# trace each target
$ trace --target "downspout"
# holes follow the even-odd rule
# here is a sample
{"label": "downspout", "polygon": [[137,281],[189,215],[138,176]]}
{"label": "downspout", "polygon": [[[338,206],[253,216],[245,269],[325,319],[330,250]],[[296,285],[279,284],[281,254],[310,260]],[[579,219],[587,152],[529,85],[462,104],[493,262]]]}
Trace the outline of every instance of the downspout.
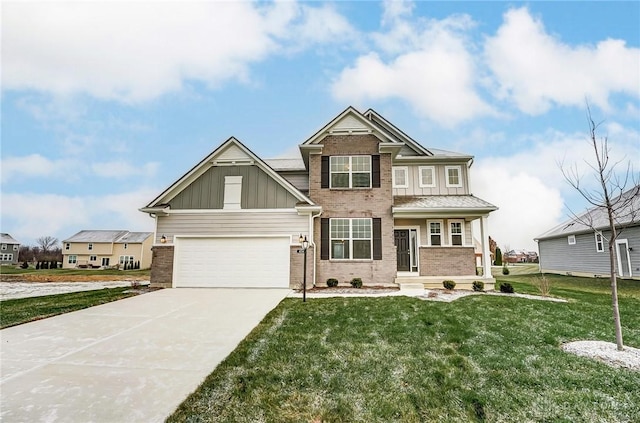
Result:
{"label": "downspout", "polygon": [[312,212],[310,215],[310,229],[309,231],[311,240],[310,245],[312,245],[314,253],[313,260],[313,287],[316,287],[317,255],[317,251],[314,234],[314,220],[322,215],[322,210],[316,215],[314,216]]}

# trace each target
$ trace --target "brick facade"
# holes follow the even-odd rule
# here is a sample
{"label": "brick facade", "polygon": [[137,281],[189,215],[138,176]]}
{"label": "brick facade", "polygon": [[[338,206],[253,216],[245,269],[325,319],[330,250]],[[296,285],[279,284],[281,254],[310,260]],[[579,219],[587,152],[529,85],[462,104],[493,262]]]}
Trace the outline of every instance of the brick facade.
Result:
{"label": "brick facade", "polygon": [[172,286],[174,251],[174,245],[158,245],[152,247],[152,263],[150,275],[150,286],[158,288],[171,288]]}
{"label": "brick facade", "polygon": [[[362,260],[344,261],[322,260],[318,257],[316,283],[323,287],[328,278],[336,278],[342,283],[356,277],[360,277],[365,285],[393,283],[396,275],[396,249],[394,244],[392,207],[393,203],[392,186],[392,163],[391,154],[379,154],[379,140],[372,135],[332,135],[322,139],[322,156],[351,155],[380,155],[380,188],[360,189],[335,189],[321,188],[321,155],[311,154],[309,160],[310,184],[310,198],[323,209],[322,218],[381,218],[382,260]],[[320,221],[315,219],[314,237],[319,249],[321,240]]]}
{"label": "brick facade", "polygon": [[419,257],[420,261],[420,276],[439,276],[448,275],[463,276],[476,275],[475,258],[474,247],[420,247]]}
{"label": "brick facade", "polygon": [[[290,250],[291,251],[289,287],[293,289],[302,289],[303,285],[303,261],[304,254],[296,252],[301,248],[293,245]],[[307,267],[306,271],[307,275],[307,290],[313,286],[313,265],[314,251],[313,247],[309,247],[307,251]]]}

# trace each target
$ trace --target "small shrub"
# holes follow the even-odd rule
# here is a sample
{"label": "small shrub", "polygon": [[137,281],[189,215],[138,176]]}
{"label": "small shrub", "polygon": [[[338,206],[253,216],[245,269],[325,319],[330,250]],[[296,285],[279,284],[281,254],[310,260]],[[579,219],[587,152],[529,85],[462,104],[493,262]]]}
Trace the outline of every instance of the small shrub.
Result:
{"label": "small shrub", "polygon": [[23,269],[27,269],[29,267],[29,263],[28,265],[27,261],[24,261],[21,265],[20,267]]}
{"label": "small shrub", "polygon": [[502,274],[505,275],[509,275],[510,273],[509,269],[505,266],[503,266],[502,270]]}
{"label": "small shrub", "polygon": [[444,280],[443,283],[444,288],[448,290],[452,290],[454,289],[456,284],[455,281],[451,280]]}
{"label": "small shrub", "polygon": [[361,278],[353,278],[350,282],[351,286],[355,288],[362,288],[363,283]]}
{"label": "small shrub", "polygon": [[474,281],[472,285],[473,289],[473,291],[480,292],[484,291],[484,282],[476,280],[477,281]]}
{"label": "small shrub", "polygon": [[510,283],[504,282],[500,284],[500,292],[505,293],[514,293],[514,289],[512,285]]}
{"label": "small shrub", "polygon": [[533,281],[535,286],[536,286],[542,296],[545,297],[549,296],[551,287],[550,281],[543,273],[541,276],[535,277]]}
{"label": "small shrub", "polygon": [[337,287],[338,285],[338,280],[334,278],[331,278],[327,279],[326,283],[328,287]]}

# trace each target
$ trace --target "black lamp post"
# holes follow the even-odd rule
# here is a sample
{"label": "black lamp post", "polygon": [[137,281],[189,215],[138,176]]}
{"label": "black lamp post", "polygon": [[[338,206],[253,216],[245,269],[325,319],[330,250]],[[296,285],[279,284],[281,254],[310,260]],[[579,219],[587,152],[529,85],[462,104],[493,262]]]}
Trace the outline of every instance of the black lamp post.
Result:
{"label": "black lamp post", "polygon": [[299,239],[302,249],[297,251],[304,254],[303,259],[303,302],[306,302],[306,281],[307,269],[306,271],[307,263],[307,251],[309,244],[307,237],[300,234]]}

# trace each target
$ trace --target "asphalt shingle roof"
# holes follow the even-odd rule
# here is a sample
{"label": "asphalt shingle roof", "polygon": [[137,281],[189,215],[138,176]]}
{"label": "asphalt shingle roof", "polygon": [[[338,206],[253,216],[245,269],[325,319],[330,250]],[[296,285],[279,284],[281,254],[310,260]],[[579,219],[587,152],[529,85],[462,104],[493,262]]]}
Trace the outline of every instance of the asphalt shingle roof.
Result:
{"label": "asphalt shingle roof", "polygon": [[126,242],[130,243],[141,242],[153,233],[147,232],[131,232],[124,230],[83,230],[62,242],[118,242],[122,243]]}
{"label": "asphalt shingle roof", "polygon": [[12,237],[7,233],[1,233],[0,236],[0,242],[4,244],[19,244],[19,242]]}

